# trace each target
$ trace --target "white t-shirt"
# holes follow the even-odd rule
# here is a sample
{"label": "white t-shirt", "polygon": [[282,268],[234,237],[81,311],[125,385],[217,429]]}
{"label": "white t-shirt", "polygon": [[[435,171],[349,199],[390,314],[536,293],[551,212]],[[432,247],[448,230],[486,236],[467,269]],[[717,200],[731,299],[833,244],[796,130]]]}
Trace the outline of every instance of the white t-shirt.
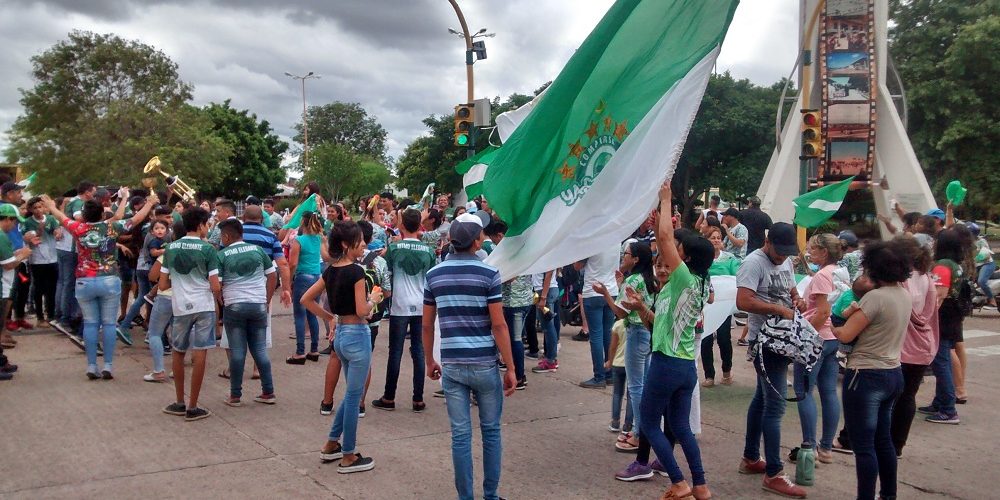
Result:
{"label": "white t-shirt", "polygon": [[615,272],[619,267],[619,249],[618,245],[614,245],[607,250],[594,256],[590,257],[587,261],[583,271],[584,275],[584,287],[582,293],[583,298],[597,297],[602,296],[594,291],[592,285],[595,283],[603,283],[612,296],[617,296],[619,292],[617,283],[615,277]]}

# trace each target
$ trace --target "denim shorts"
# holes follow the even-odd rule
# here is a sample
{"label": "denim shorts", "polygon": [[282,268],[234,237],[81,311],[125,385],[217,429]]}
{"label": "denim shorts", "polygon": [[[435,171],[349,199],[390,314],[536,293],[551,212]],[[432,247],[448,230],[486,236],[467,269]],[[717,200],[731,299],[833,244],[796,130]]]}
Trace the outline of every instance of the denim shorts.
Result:
{"label": "denim shorts", "polygon": [[214,311],[209,311],[173,317],[172,326],[171,343],[176,352],[185,352],[190,349],[203,350],[214,348],[216,344],[215,328],[216,324],[216,315]]}

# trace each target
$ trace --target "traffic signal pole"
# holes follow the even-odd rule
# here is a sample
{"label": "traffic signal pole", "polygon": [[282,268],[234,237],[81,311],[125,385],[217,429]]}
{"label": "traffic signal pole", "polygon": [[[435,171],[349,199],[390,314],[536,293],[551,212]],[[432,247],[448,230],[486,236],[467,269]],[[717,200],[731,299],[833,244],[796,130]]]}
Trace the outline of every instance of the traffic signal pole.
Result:
{"label": "traffic signal pole", "polygon": [[[466,20],[456,0],[449,0],[459,20],[462,31],[466,44],[466,63],[467,85],[467,97],[466,102],[470,104],[474,102],[474,73],[473,68],[474,62],[472,37],[468,28]],[[469,132],[469,142],[467,148],[467,157],[472,157],[475,153],[475,127],[472,127]]]}

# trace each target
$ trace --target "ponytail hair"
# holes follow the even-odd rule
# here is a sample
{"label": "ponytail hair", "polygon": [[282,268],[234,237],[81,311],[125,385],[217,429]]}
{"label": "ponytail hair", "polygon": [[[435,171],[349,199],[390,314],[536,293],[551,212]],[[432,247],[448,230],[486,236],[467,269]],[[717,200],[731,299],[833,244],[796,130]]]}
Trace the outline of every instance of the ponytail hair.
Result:
{"label": "ponytail hair", "polygon": [[339,259],[343,257],[345,253],[345,249],[364,242],[362,231],[356,222],[352,221],[336,221],[333,225],[328,240],[328,247],[331,257],[335,259]]}
{"label": "ponytail hair", "polygon": [[323,226],[318,213],[310,211],[303,213],[301,226],[307,234],[322,234],[323,230]]}

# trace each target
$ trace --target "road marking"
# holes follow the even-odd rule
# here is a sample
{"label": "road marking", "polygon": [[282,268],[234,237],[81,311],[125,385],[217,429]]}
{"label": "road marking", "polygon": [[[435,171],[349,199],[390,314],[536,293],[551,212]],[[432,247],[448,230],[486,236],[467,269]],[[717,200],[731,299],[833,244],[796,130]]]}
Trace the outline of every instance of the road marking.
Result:
{"label": "road marking", "polygon": [[981,330],[964,330],[963,335],[964,339],[970,339],[987,337],[996,336],[1000,336],[1000,333],[996,332]]}
{"label": "road marking", "polygon": [[1000,355],[1000,345],[995,345],[991,346],[971,348],[967,348],[966,353],[970,355],[981,356],[989,356]]}

